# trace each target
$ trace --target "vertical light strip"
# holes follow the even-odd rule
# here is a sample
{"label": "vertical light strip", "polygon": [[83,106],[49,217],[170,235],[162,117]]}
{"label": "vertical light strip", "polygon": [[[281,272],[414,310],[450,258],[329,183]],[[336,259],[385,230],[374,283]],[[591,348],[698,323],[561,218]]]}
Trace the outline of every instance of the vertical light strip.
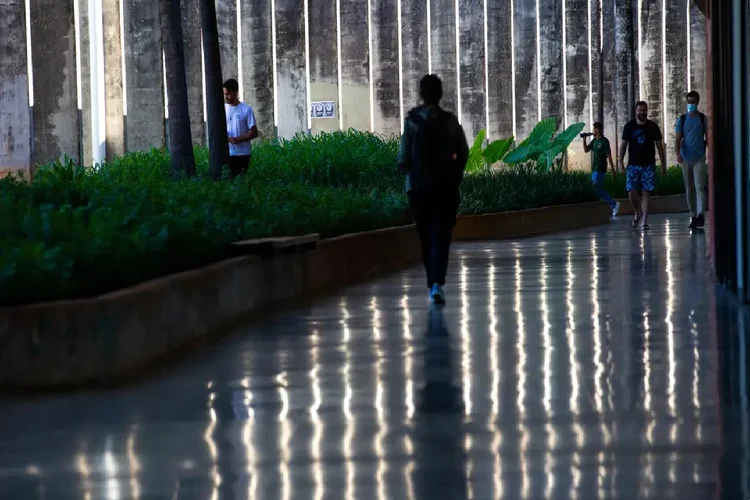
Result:
{"label": "vertical light strip", "polygon": [[459,123],[462,123],[462,111],[461,88],[460,53],[460,21],[459,0],[455,0],[454,4],[455,8],[455,38],[456,60],[456,81],[457,103],[457,116]]}
{"label": "vertical light strip", "polygon": [[127,95],[126,60],[125,43],[125,22],[124,18],[125,14],[123,0],[119,0],[119,19],[120,23],[121,63],[122,96],[123,116],[127,116],[127,110],[128,106]]}
{"label": "vertical light strip", "polygon": [[403,65],[402,58],[403,60],[402,37],[402,15],[401,0],[397,0],[397,11],[398,33],[398,65],[399,87],[399,104],[400,114],[401,130],[403,134],[404,118],[403,88]]}
{"label": "vertical light strip", "polygon": [[537,80],[537,94],[538,116],[538,120],[541,121],[542,117],[542,113],[541,68],[541,50],[540,15],[540,0],[536,0],[535,6],[536,20],[535,18],[536,30],[536,58]]}
{"label": "vertical light strip", "polygon": [[277,60],[277,43],[276,20],[275,16],[276,10],[275,0],[271,0],[271,17],[272,39],[272,64],[273,86],[274,108],[274,126],[278,127],[279,104],[278,101],[278,83]]}
{"label": "vertical light strip", "polygon": [[426,0],[427,34],[427,40],[428,62],[428,73],[432,75],[432,58],[431,35],[431,0]]}
{"label": "vertical light strip", "polygon": [[567,36],[566,29],[567,31],[566,14],[566,0],[562,0],[562,61],[563,83],[563,103],[564,113],[563,118],[564,124],[564,128],[568,128],[568,113],[567,90]]}
{"label": "vertical light strip", "polygon": [[[164,98],[164,116],[167,120],[169,118],[168,107],[168,95],[166,73],[166,67],[165,54],[162,49],[162,66],[163,76]],[[205,80],[204,83],[204,121],[206,120],[205,89]]]}
{"label": "vertical light strip", "polygon": [[599,0],[598,4],[599,24],[599,35],[600,33],[599,43],[600,55],[603,55],[603,1]]}
{"label": "vertical light strip", "polygon": [[687,13],[687,22],[686,37],[687,45],[686,43],[687,61],[687,76],[686,74],[687,86],[688,91],[692,90],[691,87],[692,68],[691,67],[691,8],[692,2],[688,0],[686,9]]}
{"label": "vertical light strip", "polygon": [[[73,4],[74,10],[75,49],[76,51],[76,81],[77,103],[78,110],[82,110],[82,70],[81,55],[80,20],[80,0],[74,0]],[[27,40],[27,63],[30,53],[30,46]],[[30,62],[29,64],[29,76],[31,73]],[[81,159],[82,163],[85,159]]]}
{"label": "vertical light strip", "polygon": [[309,0],[304,0],[304,14],[305,36],[305,60],[306,82],[306,106],[307,124],[308,132],[312,130],[311,96],[310,55],[310,27]]}
{"label": "vertical light strip", "polygon": [[372,0],[367,0],[367,12],[368,34],[368,50],[369,56],[368,60],[369,74],[369,99],[370,121],[370,131],[374,133],[375,129],[374,104],[375,100],[374,89],[374,73],[373,56],[374,52],[373,50],[372,15]]}
{"label": "vertical light strip", "polygon": [[[667,0],[662,0],[662,35],[661,39],[662,45],[662,98],[663,102],[662,109],[662,125],[665,132],[669,130],[667,126],[668,120],[668,112],[670,108],[667,96],[667,80],[666,75],[668,74],[667,67],[666,38],[666,24]],[[665,156],[669,155],[669,149],[665,147]]]}
{"label": "vertical light strip", "polygon": [[238,62],[237,71],[238,73],[237,78],[239,86],[239,94],[238,96],[240,101],[244,101],[244,86],[243,63],[242,36],[242,8],[241,10],[242,4],[241,0],[236,0],[236,19],[237,41],[237,58]]}
{"label": "vertical light strip", "polygon": [[594,120],[593,117],[593,75],[592,52],[592,38],[591,33],[592,23],[591,0],[587,0],[587,37],[588,59],[588,95],[589,117],[589,126],[592,126]]}
{"label": "vertical light strip", "polygon": [[[339,125],[340,130],[343,130],[343,91],[342,68],[342,59],[341,55],[342,51],[341,42],[341,6],[340,4],[341,0],[336,0],[336,16],[337,38],[337,66],[338,88],[338,103]],[[400,34],[399,36],[399,49],[400,47]],[[403,120],[403,110],[402,112],[402,122]]]}
{"label": "vertical light strip", "polygon": [[642,23],[641,19],[642,7],[642,0],[637,0],[637,26],[638,34],[637,38],[638,42],[637,52],[638,56],[638,69],[639,91],[639,95],[638,100],[643,100],[644,88],[642,46]]}
{"label": "vertical light strip", "polygon": [[511,105],[512,113],[512,133],[515,138],[517,134],[517,122],[516,99],[516,72],[515,49],[515,38],[514,15],[514,0],[510,0],[510,24],[511,46],[511,91],[512,101]]}
{"label": "vertical light strip", "polygon": [[89,23],[94,26],[95,34],[90,37],[90,42],[95,49],[96,71],[91,71],[93,88],[94,75],[96,75],[96,83],[98,99],[97,113],[98,133],[97,142],[95,146],[98,151],[96,164],[104,160],[106,153],[106,113],[104,63],[103,20],[103,16],[101,0],[97,0],[92,3],[94,3],[94,10],[90,11]]}
{"label": "vertical light strip", "polygon": [[[203,117],[204,123],[207,123],[207,92],[206,77],[205,56],[202,31],[201,33],[200,39],[201,41],[200,45],[201,51],[201,76],[203,111]],[[166,100],[165,105],[166,107]]]}
{"label": "vertical light strip", "polygon": [[26,46],[28,82],[28,90],[29,106],[34,107],[33,73],[32,56],[31,25],[30,0],[25,0],[25,18],[26,24],[25,28],[26,32]]}
{"label": "vertical light strip", "polygon": [[484,77],[485,99],[485,121],[486,139],[489,143],[490,135],[490,124],[489,101],[488,97],[489,93],[489,81],[488,58],[489,54],[488,45],[488,0],[484,0],[483,4],[484,18],[483,22],[484,38]]}

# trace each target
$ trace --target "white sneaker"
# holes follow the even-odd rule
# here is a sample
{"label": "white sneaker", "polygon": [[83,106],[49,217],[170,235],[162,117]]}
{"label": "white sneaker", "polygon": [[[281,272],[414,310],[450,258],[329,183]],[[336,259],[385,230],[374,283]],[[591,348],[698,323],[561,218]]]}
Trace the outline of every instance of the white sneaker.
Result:
{"label": "white sneaker", "polygon": [[619,202],[616,202],[615,206],[612,211],[612,217],[614,218],[618,216],[620,210],[620,206],[621,206]]}
{"label": "white sneaker", "polygon": [[438,304],[445,304],[445,296],[442,288],[439,284],[434,284],[430,292],[430,296],[433,303]]}

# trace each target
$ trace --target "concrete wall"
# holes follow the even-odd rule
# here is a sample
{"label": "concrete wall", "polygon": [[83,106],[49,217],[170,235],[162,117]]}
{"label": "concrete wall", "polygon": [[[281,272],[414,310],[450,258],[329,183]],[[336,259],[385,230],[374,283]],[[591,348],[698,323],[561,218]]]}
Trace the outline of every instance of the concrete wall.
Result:
{"label": "concrete wall", "polygon": [[[697,7],[688,7],[688,0],[639,0],[631,13],[631,0],[493,0],[394,0],[220,0],[216,0],[224,78],[235,77],[242,83],[243,99],[254,108],[262,138],[290,137],[311,127],[313,132],[352,128],[398,135],[403,114],[418,102],[418,79],[430,69],[444,80],[444,107],[458,114],[471,141],[479,129],[487,128],[489,141],[514,135],[523,141],[541,116],[559,116],[561,125],[584,121],[588,129],[598,114],[599,80],[603,82],[605,133],[615,145],[631,111],[631,98],[648,100],[652,117],[664,130],[668,143],[672,143],[674,122],[683,111],[685,93],[691,89],[705,91],[705,21]],[[164,88],[158,14],[146,0],[123,0],[123,13],[118,0],[31,0],[31,76],[26,73],[23,1],[4,0],[0,48],[6,55],[1,62],[0,168],[23,168],[67,155],[90,164],[95,159],[164,144]],[[205,144],[204,92],[198,0],[182,0],[191,130],[196,143]],[[309,119],[308,101],[335,101],[338,115],[331,119]],[[588,168],[589,160],[576,140],[568,153],[570,168]],[[29,118],[29,96],[22,89],[33,79],[33,109]],[[600,45],[604,65],[600,75],[598,62]],[[629,82],[636,82],[629,94]]]}

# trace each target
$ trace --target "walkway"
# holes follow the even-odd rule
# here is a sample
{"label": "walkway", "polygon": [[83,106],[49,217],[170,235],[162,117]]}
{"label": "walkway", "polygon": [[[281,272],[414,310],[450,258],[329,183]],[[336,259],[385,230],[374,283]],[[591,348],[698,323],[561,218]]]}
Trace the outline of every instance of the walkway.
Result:
{"label": "walkway", "polygon": [[627,218],[607,226],[521,241],[455,245],[445,313],[430,313],[420,267],[352,288],[238,330],[225,341],[153,381],[119,391],[4,403],[0,412],[0,498],[17,500],[214,499],[421,499],[714,499],[720,475],[722,429],[716,328],[717,291],[708,279],[704,234],[689,235],[683,217],[654,217],[648,235],[631,230]]}

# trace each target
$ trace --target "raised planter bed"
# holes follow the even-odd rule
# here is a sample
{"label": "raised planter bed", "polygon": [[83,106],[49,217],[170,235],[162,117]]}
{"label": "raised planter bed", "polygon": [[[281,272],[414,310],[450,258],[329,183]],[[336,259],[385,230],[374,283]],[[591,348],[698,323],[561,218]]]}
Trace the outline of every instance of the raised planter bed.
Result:
{"label": "raised planter bed", "polygon": [[[0,309],[0,388],[3,392],[62,389],[123,383],[181,353],[183,348],[220,334],[232,324],[251,313],[261,311],[274,304],[376,276],[418,263],[420,254],[417,236],[413,226],[403,226],[318,241],[317,235],[240,243],[231,251],[261,254],[239,256],[206,267],[153,280],[134,287],[87,299],[46,303]],[[516,238],[607,223],[609,208],[602,202],[588,203],[458,218],[455,240],[477,240]]]}

